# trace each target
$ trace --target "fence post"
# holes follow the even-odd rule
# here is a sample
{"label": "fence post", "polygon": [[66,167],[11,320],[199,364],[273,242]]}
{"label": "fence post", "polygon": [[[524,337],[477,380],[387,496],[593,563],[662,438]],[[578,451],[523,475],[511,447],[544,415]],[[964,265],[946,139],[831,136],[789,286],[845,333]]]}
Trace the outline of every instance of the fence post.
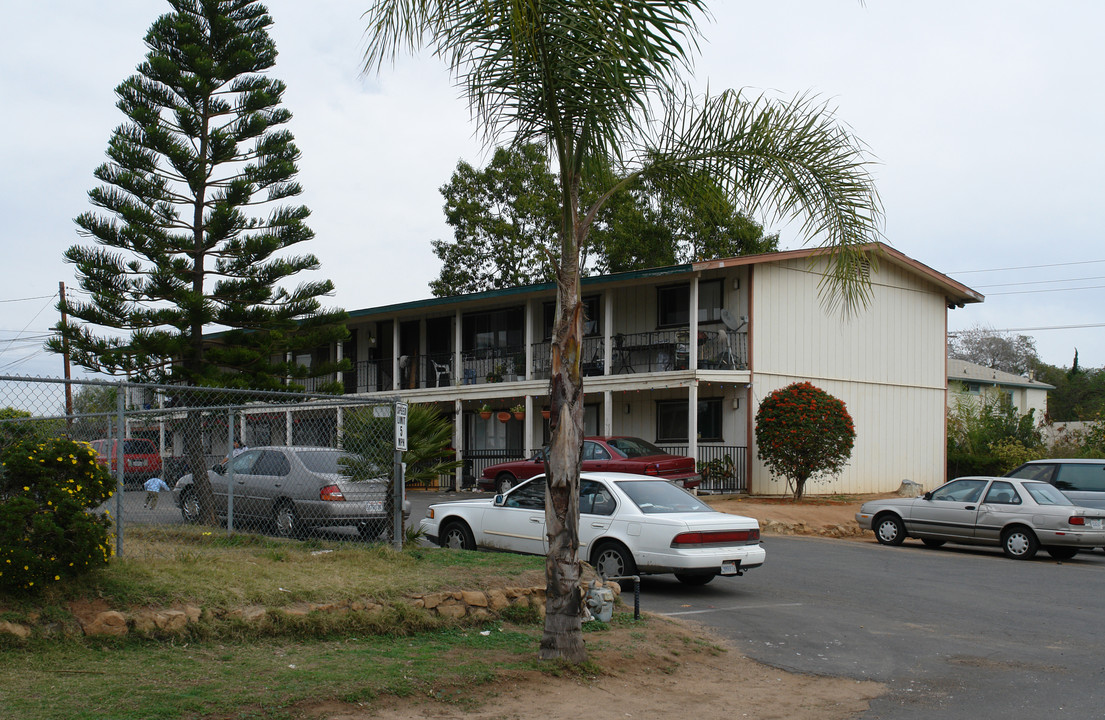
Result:
{"label": "fence post", "polygon": [[227,529],[228,535],[233,534],[234,528],[234,474],[232,461],[234,454],[234,436],[235,438],[234,425],[235,414],[233,408],[228,410],[227,463],[226,462],[227,489]]}
{"label": "fence post", "polygon": [[116,408],[117,417],[115,442],[110,457],[115,460],[117,485],[116,496],[116,557],[123,557],[123,515],[125,487],[125,467],[124,428],[125,396],[126,388],[125,383],[120,382],[117,389]]}

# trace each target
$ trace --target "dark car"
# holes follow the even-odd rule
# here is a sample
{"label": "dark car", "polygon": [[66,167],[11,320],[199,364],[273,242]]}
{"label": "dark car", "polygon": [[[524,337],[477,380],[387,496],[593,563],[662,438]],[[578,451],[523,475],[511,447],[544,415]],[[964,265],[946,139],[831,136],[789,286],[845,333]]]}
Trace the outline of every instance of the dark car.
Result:
{"label": "dark car", "polygon": [[[593,472],[615,472],[647,475],[674,482],[688,489],[697,488],[702,481],[692,457],[673,455],[640,438],[625,436],[595,436],[584,439],[582,470]],[[544,472],[544,449],[529,459],[499,463],[485,468],[478,483],[480,488],[501,493],[506,492],[522,480],[526,480]]]}
{"label": "dark car", "polygon": [[1045,459],[1028,462],[1008,473],[1007,477],[1041,480],[1050,483],[1061,491],[1077,505],[1094,508],[1105,509],[1105,459]]}
{"label": "dark car", "polygon": [[[123,471],[125,484],[139,484],[143,481],[160,475],[162,471],[162,460],[157,448],[151,440],[140,438],[128,438],[123,440]],[[98,456],[98,462],[109,470],[114,477],[117,472],[118,450],[119,439],[94,439],[90,444]]]}

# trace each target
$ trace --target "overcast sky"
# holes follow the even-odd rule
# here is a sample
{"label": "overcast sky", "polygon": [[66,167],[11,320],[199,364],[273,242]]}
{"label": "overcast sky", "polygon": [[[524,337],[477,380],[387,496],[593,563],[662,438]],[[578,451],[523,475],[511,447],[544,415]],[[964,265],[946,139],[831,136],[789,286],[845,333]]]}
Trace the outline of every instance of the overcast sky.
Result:
{"label": "overcast sky", "polygon": [[[874,171],[886,212],[885,237],[895,248],[985,294],[986,302],[949,313],[952,331],[980,325],[1032,335],[1044,362],[1068,367],[1076,347],[1082,366],[1105,367],[1105,256],[1100,217],[1105,117],[1105,2],[992,0],[906,2],[841,0],[717,0],[694,70],[699,88],[744,88],[785,98],[811,91],[828,101],[879,161]],[[289,125],[303,154],[299,173],[316,238],[310,246],[338,290],[331,304],[350,310],[429,297],[428,283],[439,271],[429,241],[450,236],[439,191],[460,159],[482,166],[489,155],[443,65],[425,53],[368,78],[360,73],[366,0],[269,0],[273,36],[280,54],[272,74],[288,84],[284,105],[295,115]],[[0,374],[61,376],[61,359],[41,351],[41,338],[54,322],[58,282],[77,288],[73,268],[61,259],[66,248],[79,241],[72,219],[90,208],[87,197],[113,128],[124,119],[115,106],[114,88],[145,58],[144,34],[169,4],[152,0],[41,0],[5,6],[0,34],[0,159],[0,236],[6,251],[0,269]],[[782,246],[799,247],[802,241],[783,226]]]}

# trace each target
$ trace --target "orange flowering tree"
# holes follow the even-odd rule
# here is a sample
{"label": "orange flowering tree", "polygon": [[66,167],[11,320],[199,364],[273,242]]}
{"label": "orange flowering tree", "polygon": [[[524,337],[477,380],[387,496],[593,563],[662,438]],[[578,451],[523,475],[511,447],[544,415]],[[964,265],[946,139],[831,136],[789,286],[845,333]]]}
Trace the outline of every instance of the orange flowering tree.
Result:
{"label": "orange flowering tree", "polygon": [[843,402],[808,382],[800,382],[774,391],[761,402],[755,418],[758,456],[773,474],[786,477],[796,501],[801,499],[807,480],[818,475],[833,475],[840,472],[850,457],[854,443],[855,431],[852,419]]}

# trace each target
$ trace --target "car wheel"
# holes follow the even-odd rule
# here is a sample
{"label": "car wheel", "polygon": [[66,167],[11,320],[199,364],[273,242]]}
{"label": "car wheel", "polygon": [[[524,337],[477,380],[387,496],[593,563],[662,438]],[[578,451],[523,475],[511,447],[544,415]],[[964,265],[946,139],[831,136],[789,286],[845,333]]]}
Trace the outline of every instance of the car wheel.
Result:
{"label": "car wheel", "polygon": [[1012,559],[1025,560],[1033,558],[1038,551],[1039,545],[1037,538],[1031,530],[1022,526],[1016,526],[1003,531],[1001,538],[1003,552]]}
{"label": "car wheel", "polygon": [[712,574],[690,574],[676,573],[675,576],[680,583],[690,586],[704,586],[713,580],[716,575]]}
{"label": "car wheel", "polygon": [[1069,560],[1078,554],[1079,548],[1064,546],[1050,546],[1045,548],[1049,555],[1056,560]]}
{"label": "car wheel", "polygon": [[[592,564],[596,572],[603,578],[624,577],[635,575],[637,571],[636,564],[627,548],[619,543],[609,542],[597,546],[592,557]],[[632,587],[632,580],[621,580],[622,589],[628,589]]]}
{"label": "car wheel", "polygon": [[457,520],[446,522],[441,531],[439,537],[439,543],[441,547],[445,548],[469,550],[476,550],[476,546],[473,534],[468,526],[464,522]]}
{"label": "car wheel", "polygon": [[945,540],[933,538],[922,538],[922,542],[925,546],[933,548],[938,548],[943,546],[946,542]]}
{"label": "car wheel", "polygon": [[882,544],[895,546],[900,545],[905,541],[905,530],[904,525],[898,516],[891,514],[885,514],[875,518],[873,526],[877,541]]}
{"label": "car wheel", "polygon": [[377,540],[386,533],[388,525],[387,521],[383,520],[372,520],[360,524],[357,528],[360,535],[364,540],[369,542]]}
{"label": "car wheel", "polygon": [[194,524],[200,522],[200,505],[195,491],[190,488],[185,488],[181,493],[181,509],[182,517],[185,523]]}
{"label": "car wheel", "polygon": [[303,534],[303,530],[300,518],[293,505],[290,501],[284,501],[276,506],[273,517],[276,533],[279,537],[290,538],[300,538]]}
{"label": "car wheel", "polygon": [[509,473],[505,472],[498,475],[496,479],[496,492],[502,494],[511,490],[515,485],[517,481],[515,477]]}

